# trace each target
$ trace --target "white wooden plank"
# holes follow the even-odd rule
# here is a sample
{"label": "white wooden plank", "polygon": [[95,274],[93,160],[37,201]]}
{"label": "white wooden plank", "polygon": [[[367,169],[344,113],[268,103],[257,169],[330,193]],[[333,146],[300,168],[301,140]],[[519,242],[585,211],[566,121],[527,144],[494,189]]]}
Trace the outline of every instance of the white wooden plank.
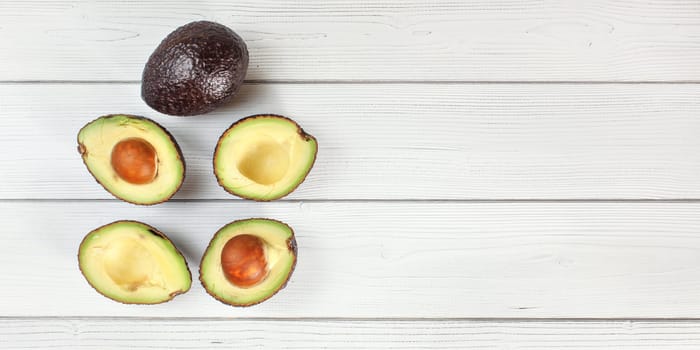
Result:
{"label": "white wooden plank", "polygon": [[0,1],[0,80],[139,80],[145,60],[165,35],[179,26],[193,20],[210,19],[231,26],[247,40],[251,54],[250,80],[368,80],[573,81],[631,81],[700,80],[700,25],[700,3],[694,0],[632,0],[620,1],[604,0],[573,2],[549,1],[424,1],[420,0],[292,2],[283,0],[205,1],[70,1]]}
{"label": "white wooden plank", "polygon": [[[112,201],[51,202],[14,201],[0,203],[3,243],[0,247],[0,276],[4,276],[0,294],[0,315],[7,316],[275,317],[577,317],[664,318],[697,317],[700,312],[700,203],[559,203],[365,202],[283,202],[256,204],[240,201],[180,202],[145,208]],[[147,222],[167,233],[184,252],[197,279],[197,264],[212,234],[228,221],[249,217],[272,217],[288,222],[296,231],[299,248],[298,265],[288,287],[269,301],[250,308],[231,308],[209,297],[196,282],[190,292],[167,304],[152,306],[127,306],[105,299],[90,288],[78,272],[76,254],[80,240],[89,230],[117,219],[133,219]]]}
{"label": "white wooden plank", "polygon": [[38,348],[73,349],[91,348],[110,349],[228,349],[233,348],[316,349],[557,349],[672,349],[696,349],[700,347],[700,321],[536,321],[462,321],[458,320],[426,321],[375,320],[369,321],[319,320],[233,320],[90,319],[0,319],[0,347],[11,349],[34,349]]}
{"label": "white wooden plank", "polygon": [[278,113],[292,117],[319,140],[320,149],[316,165],[304,184],[288,198],[295,199],[443,199],[700,198],[700,106],[700,85],[652,84],[631,85],[585,84],[465,84],[262,84],[246,85],[238,102],[211,115],[186,118],[168,117],[153,112],[140,99],[137,84],[9,84],[0,86],[0,128],[3,134],[0,145],[0,198],[55,198],[92,199],[112,198],[90,177],[76,151],[76,133],[85,123],[100,115],[124,112],[152,117],[171,130],[182,147],[188,164],[186,184],[175,198],[216,199],[234,198],[216,184],[210,160],[218,137],[231,123],[244,116],[260,113]]}

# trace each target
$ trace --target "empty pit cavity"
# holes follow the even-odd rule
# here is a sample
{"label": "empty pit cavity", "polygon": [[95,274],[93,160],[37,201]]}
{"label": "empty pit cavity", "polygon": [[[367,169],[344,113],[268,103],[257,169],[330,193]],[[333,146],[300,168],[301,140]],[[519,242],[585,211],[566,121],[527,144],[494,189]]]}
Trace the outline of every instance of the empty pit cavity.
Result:
{"label": "empty pit cavity", "polygon": [[131,239],[122,239],[111,242],[106,248],[103,254],[103,267],[107,275],[112,281],[123,289],[129,291],[134,291],[148,281],[150,272],[156,263],[150,252],[135,240]]}
{"label": "empty pit cavity", "polygon": [[249,179],[259,184],[268,185],[275,183],[283,178],[286,174],[290,165],[290,157],[287,150],[273,139],[268,137],[268,138],[252,145],[238,162],[237,166],[240,173]]}

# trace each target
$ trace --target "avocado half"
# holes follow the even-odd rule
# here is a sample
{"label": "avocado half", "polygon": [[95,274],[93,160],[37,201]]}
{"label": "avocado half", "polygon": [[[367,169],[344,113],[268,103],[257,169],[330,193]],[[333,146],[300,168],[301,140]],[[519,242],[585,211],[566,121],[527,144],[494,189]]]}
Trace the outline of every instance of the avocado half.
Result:
{"label": "avocado half", "polygon": [[233,306],[248,306],[260,303],[268,299],[285,287],[295,267],[297,258],[297,246],[293,230],[286,224],[276,220],[268,219],[255,218],[231,222],[219,230],[213,237],[202,258],[200,265],[200,281],[207,292],[217,300]]}
{"label": "avocado half", "polygon": [[152,108],[162,113],[180,116],[189,116],[207,113],[230,100],[242,86],[247,70],[249,58],[247,47],[243,39],[229,28],[218,23],[206,21],[196,21],[178,28],[167,36],[150,56],[143,71],[141,93],[143,100]]}
{"label": "avocado half", "polygon": [[306,133],[294,120],[278,115],[266,114],[246,117],[231,125],[220,137],[213,158],[214,172],[219,184],[227,191],[240,197],[260,201],[269,201],[286,196],[302,183],[312,168],[316,158],[318,146],[315,137]]}
{"label": "avocado half", "polygon": [[87,234],[80,245],[78,256],[80,269],[87,282],[98,292],[106,297],[122,303],[131,304],[154,304],[166,302],[190,289],[192,281],[190,271],[182,254],[164,234],[149,225],[135,221],[117,221],[96,229]]}
{"label": "avocado half", "polygon": [[78,133],[78,150],[88,170],[98,182],[115,197],[134,204],[149,205],[160,203],[169,199],[180,189],[185,176],[185,164],[180,148],[169,132],[154,121],[143,117],[128,115],[109,115],[98,118],[84,126]]}

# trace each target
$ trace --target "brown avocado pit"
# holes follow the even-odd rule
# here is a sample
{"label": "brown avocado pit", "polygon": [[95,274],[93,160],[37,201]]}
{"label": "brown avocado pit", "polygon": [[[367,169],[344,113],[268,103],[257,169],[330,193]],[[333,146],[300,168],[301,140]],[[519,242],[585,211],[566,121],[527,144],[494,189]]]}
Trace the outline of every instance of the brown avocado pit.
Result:
{"label": "brown avocado pit", "polygon": [[146,63],[142,77],[142,98],[150,107],[164,114],[183,116],[189,116],[207,113],[226,103],[235,95],[242,85],[246,75],[249,59],[247,47],[243,39],[229,28],[218,23],[207,21],[196,21],[178,28],[167,36],[153,52]]}
{"label": "brown avocado pit", "polygon": [[259,283],[267,276],[269,271],[265,254],[265,250],[264,242],[256,236],[248,234],[241,234],[229,239],[222,249],[221,256],[221,263],[224,274],[227,280],[231,283],[242,288],[249,288]]}
{"label": "brown avocado pit", "polygon": [[112,148],[111,157],[111,165],[118,176],[124,180],[132,184],[144,184],[152,182],[156,175],[158,162],[157,154],[153,146],[147,141],[141,138],[133,137],[122,140]]}

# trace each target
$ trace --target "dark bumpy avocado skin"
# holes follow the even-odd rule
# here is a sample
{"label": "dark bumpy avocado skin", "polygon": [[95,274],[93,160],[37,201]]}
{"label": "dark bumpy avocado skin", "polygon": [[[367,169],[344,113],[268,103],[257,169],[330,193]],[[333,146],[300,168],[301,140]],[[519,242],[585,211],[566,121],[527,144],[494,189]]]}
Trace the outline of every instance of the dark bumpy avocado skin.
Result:
{"label": "dark bumpy avocado skin", "polygon": [[246,74],[249,58],[247,47],[243,39],[227,27],[217,23],[206,21],[200,21],[187,24],[177,29],[166,37],[151,55],[144,69],[142,79],[142,98],[152,108],[164,114],[183,116],[189,116],[207,113],[227,102],[236,94],[243,82]]}

